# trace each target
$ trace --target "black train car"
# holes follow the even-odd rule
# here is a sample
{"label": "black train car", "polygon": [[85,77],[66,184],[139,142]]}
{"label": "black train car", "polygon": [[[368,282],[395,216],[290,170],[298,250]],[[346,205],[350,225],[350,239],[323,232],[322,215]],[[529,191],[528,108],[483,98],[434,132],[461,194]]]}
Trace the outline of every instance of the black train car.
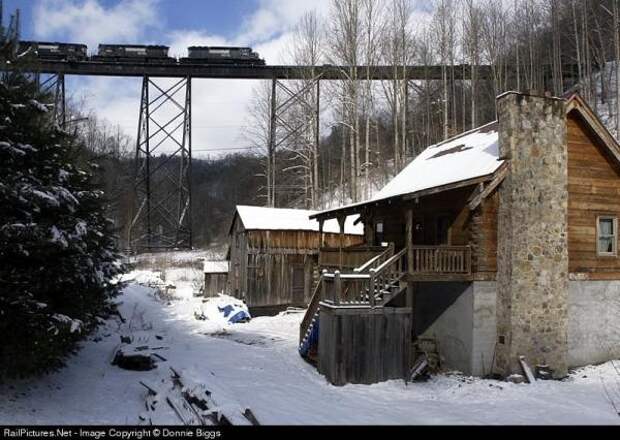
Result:
{"label": "black train car", "polygon": [[18,52],[20,54],[29,53],[25,56],[32,54],[40,59],[48,60],[69,61],[82,61],[87,59],[87,46],[82,44],[51,42],[23,41],[19,41]]}
{"label": "black train car", "polygon": [[193,64],[226,64],[265,65],[265,61],[259,58],[258,54],[248,47],[230,47],[208,46],[192,46],[188,48],[188,57],[180,59],[182,63]]}
{"label": "black train car", "polygon": [[98,54],[91,58],[95,61],[135,62],[135,61],[151,63],[173,63],[177,60],[168,56],[169,47],[165,46],[151,45],[131,45],[109,44],[100,44],[98,48]]}

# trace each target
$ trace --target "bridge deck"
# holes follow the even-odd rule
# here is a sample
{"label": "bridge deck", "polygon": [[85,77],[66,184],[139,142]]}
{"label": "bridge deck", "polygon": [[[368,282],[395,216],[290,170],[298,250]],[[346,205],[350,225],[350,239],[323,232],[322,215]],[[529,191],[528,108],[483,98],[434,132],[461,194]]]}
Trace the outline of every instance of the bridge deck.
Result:
{"label": "bridge deck", "polygon": [[[41,60],[29,66],[19,65],[20,69],[45,73],[62,73],[66,75],[83,75],[129,77],[141,77],[145,76],[160,77],[180,77],[234,79],[274,79],[286,80],[307,79],[321,75],[321,79],[330,80],[340,80],[349,78],[354,70],[358,79],[365,79],[369,76],[373,80],[390,80],[396,78],[403,78],[403,70],[409,80],[442,80],[442,66],[406,66],[404,70],[402,66],[364,66],[348,67],[327,65],[319,66],[277,66],[273,65],[263,66],[231,65],[197,65],[176,63],[160,64],[83,61],[77,62]],[[456,79],[469,79],[471,72],[470,66],[448,66],[448,77]],[[477,76],[482,79],[491,77],[491,67],[487,65],[482,65],[477,67]]]}

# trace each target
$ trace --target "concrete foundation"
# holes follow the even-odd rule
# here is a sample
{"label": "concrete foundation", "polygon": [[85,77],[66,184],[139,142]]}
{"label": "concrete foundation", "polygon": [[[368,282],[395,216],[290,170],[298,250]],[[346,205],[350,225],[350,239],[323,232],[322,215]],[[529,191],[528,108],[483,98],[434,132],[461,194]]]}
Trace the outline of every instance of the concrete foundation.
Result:
{"label": "concrete foundation", "polygon": [[576,367],[604,362],[614,359],[620,359],[620,281],[569,281],[568,333],[568,367]]}
{"label": "concrete foundation", "polygon": [[[470,283],[419,283],[416,293],[416,328],[420,337],[437,339],[443,368],[457,370],[469,375],[482,376],[491,373],[495,349],[496,331],[496,282],[492,281],[478,282]],[[432,323],[425,325],[429,317],[434,317]]]}

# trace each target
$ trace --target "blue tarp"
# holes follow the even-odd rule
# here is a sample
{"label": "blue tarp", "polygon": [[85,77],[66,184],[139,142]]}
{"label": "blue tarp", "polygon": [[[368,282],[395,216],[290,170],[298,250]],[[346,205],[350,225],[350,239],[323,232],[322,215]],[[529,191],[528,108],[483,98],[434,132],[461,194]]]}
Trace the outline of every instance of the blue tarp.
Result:
{"label": "blue tarp", "polygon": [[232,323],[245,322],[250,320],[251,318],[248,312],[240,308],[236,307],[232,305],[227,305],[223,307],[218,306],[218,310],[223,313],[224,317],[228,318],[228,322]]}

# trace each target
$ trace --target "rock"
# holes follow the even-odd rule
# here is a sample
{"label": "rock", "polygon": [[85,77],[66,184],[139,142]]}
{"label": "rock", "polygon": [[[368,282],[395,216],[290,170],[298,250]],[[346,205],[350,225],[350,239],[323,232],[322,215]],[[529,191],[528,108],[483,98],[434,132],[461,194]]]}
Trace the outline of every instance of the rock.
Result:
{"label": "rock", "polygon": [[525,379],[523,375],[518,374],[514,374],[509,376],[505,379],[509,382],[517,384],[520,384],[525,382]]}
{"label": "rock", "polygon": [[116,365],[120,368],[135,371],[148,371],[156,368],[156,362],[153,358],[150,353],[132,353],[128,354],[124,353],[122,349],[117,351],[117,352],[111,365]]}

